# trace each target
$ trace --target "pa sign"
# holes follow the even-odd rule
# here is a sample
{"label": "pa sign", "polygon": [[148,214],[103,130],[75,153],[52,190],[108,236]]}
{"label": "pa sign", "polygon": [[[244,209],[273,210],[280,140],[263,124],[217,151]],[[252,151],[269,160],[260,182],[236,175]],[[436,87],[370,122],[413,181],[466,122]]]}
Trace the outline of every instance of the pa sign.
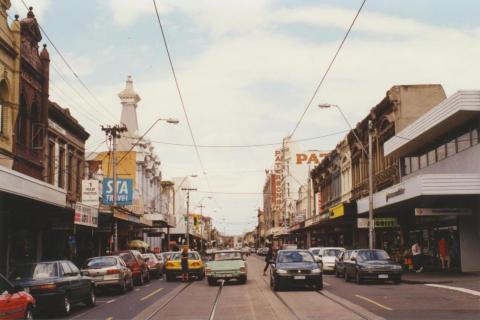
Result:
{"label": "pa sign", "polygon": [[[119,205],[131,205],[133,201],[133,184],[132,179],[117,179],[117,183],[116,204]],[[103,204],[108,205],[113,205],[113,198],[114,182],[112,178],[107,178],[103,180],[103,192],[102,196],[103,200]]]}

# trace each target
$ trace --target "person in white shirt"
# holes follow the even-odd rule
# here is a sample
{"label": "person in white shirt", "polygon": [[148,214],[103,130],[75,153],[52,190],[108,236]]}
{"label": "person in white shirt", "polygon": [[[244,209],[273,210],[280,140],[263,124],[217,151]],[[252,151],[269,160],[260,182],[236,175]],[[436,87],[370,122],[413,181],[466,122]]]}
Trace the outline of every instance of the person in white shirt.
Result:
{"label": "person in white shirt", "polygon": [[422,272],[423,268],[422,261],[422,251],[418,241],[414,241],[416,242],[412,245],[411,249],[413,257],[413,267],[414,269],[417,273]]}

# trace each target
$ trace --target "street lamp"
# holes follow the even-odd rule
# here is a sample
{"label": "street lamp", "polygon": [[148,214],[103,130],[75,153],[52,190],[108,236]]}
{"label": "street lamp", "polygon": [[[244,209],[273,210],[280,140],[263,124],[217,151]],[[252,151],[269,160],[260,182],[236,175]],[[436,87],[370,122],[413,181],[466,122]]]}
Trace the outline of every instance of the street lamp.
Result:
{"label": "street lamp", "polygon": [[368,169],[369,191],[369,248],[372,249],[374,248],[374,231],[373,208],[373,179],[372,156],[372,123],[369,119],[368,126],[369,133],[368,138],[368,154],[362,142],[358,136],[343,112],[341,108],[338,105],[323,103],[318,105],[319,108],[324,109],[333,107],[337,109],[340,113],[347,124],[351,130],[357,141],[361,147],[363,152],[368,158]]}

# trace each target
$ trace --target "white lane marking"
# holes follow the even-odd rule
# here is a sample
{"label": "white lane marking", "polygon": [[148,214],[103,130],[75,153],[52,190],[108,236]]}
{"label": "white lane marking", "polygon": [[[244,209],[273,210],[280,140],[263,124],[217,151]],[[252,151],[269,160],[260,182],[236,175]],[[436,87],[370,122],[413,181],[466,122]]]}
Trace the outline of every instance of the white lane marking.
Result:
{"label": "white lane marking", "polygon": [[136,288],[135,291],[140,291],[140,289],[138,288]]}
{"label": "white lane marking", "polygon": [[448,286],[444,285],[432,284],[424,284],[427,286],[441,288],[458,291],[461,292],[473,295],[478,296],[480,297],[480,292],[478,291],[473,290],[459,287]]}
{"label": "white lane marking", "polygon": [[143,301],[151,297],[159,292],[163,290],[163,288],[160,288],[147,295],[141,298],[140,301]]}
{"label": "white lane marking", "polygon": [[323,284],[326,286],[330,286],[330,284],[328,282],[324,281],[323,280]]}
{"label": "white lane marking", "polygon": [[149,287],[150,285],[151,284],[147,284],[146,287]]}
{"label": "white lane marking", "polygon": [[114,299],[107,301],[106,304],[109,304],[114,302],[116,300]]}
{"label": "white lane marking", "polygon": [[114,317],[109,317],[104,320],[112,320],[113,318]]}
{"label": "white lane marking", "polygon": [[382,308],[386,310],[392,311],[393,309],[389,307],[379,303],[366,297],[356,294],[355,296],[369,302]]}

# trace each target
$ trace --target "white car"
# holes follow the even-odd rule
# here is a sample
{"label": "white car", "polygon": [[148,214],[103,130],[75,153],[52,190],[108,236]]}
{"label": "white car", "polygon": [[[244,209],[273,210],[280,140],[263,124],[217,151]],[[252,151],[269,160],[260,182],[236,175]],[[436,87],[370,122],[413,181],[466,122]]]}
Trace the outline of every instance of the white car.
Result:
{"label": "white car", "polygon": [[322,262],[323,270],[326,271],[334,271],[335,269],[335,259],[339,254],[346,250],[344,249],[346,248],[338,247],[324,247],[319,250],[318,256],[321,258]]}

